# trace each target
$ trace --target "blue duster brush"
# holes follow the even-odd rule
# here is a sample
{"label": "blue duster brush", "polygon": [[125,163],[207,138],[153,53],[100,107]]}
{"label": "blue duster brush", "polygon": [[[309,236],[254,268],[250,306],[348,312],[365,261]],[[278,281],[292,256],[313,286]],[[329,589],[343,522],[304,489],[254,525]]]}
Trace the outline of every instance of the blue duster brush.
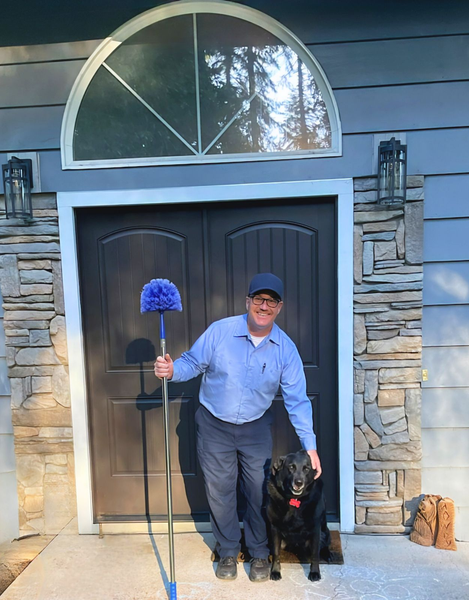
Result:
{"label": "blue duster brush", "polygon": [[[166,356],[166,341],[164,319],[164,311],[182,311],[182,307],[180,294],[176,286],[167,279],[153,279],[143,287],[141,295],[141,312],[160,312],[160,338],[161,350],[163,358]],[[164,378],[162,390],[163,394],[163,409],[164,431],[166,466],[167,500],[170,567],[170,600],[177,600],[174,558],[174,545],[172,503],[170,447],[169,438],[169,411],[168,388],[167,378]]]}

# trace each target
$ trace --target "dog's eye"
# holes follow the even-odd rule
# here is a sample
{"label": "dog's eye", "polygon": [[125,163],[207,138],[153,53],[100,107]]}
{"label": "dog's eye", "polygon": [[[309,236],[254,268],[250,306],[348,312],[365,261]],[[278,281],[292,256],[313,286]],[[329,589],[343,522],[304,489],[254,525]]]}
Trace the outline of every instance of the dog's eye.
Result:
{"label": "dog's eye", "polygon": [[310,468],[308,466],[304,466],[303,469],[304,472],[306,473],[310,471]]}
{"label": "dog's eye", "polygon": [[295,471],[296,468],[294,464],[290,464],[289,466],[289,470],[291,471]]}

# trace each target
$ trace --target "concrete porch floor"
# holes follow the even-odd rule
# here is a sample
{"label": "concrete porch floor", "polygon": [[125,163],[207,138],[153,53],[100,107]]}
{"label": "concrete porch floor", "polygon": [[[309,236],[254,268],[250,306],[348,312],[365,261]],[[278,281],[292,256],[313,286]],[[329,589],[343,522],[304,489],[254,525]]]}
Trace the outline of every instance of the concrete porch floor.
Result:
{"label": "concrete porch floor", "polygon": [[[315,584],[309,582],[306,576],[309,566],[285,563],[282,567],[283,580],[253,585],[248,578],[248,565],[238,564],[238,579],[232,582],[222,582],[215,578],[213,564],[210,559],[213,540],[212,534],[176,534],[175,543],[178,600],[329,600],[435,600],[461,600],[469,598],[469,543],[459,543],[457,553],[418,546],[402,536],[376,536],[342,535],[345,565],[321,565],[322,580]],[[3,600],[167,600],[165,586],[169,569],[167,536],[161,534],[119,535],[106,535],[102,540],[97,536],[81,536],[77,534],[76,522],[72,521],[31,563],[1,596]]]}

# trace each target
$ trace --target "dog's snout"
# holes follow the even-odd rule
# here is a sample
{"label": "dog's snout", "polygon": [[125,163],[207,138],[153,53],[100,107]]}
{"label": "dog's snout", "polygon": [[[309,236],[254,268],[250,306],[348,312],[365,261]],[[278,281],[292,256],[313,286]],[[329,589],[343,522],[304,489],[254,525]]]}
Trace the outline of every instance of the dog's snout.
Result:
{"label": "dog's snout", "polygon": [[298,488],[304,484],[304,480],[301,478],[295,478],[294,483]]}

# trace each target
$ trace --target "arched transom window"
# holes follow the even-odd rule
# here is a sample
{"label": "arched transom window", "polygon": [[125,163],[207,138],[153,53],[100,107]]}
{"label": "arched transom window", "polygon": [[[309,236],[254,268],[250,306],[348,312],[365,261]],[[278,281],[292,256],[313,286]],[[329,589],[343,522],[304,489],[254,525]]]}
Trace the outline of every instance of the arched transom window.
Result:
{"label": "arched transom window", "polygon": [[312,156],[338,156],[341,152],[341,133],[337,107],[330,87],[320,66],[301,42],[282,25],[258,11],[230,2],[182,0],[149,11],[130,21],[105,40],[86,63],[76,81],[67,104],[62,129],[62,159],[64,168],[79,168],[196,162],[211,162]]}

